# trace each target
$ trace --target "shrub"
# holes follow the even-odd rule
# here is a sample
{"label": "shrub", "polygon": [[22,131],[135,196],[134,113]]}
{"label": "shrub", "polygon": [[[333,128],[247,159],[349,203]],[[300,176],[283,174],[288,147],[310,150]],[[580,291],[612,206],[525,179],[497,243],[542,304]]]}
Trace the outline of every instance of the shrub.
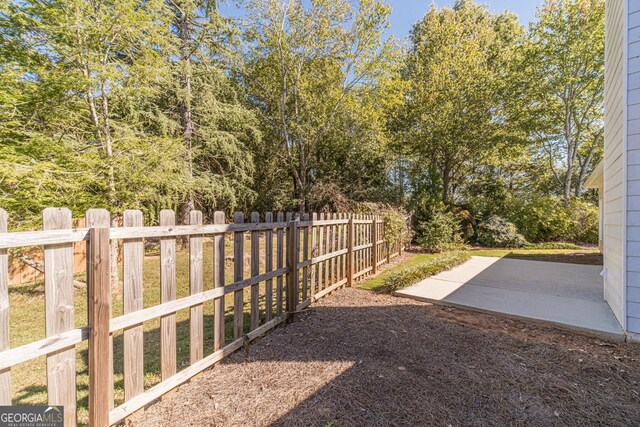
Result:
{"label": "shrub", "polygon": [[453,213],[440,209],[436,209],[432,211],[430,220],[419,223],[416,230],[417,238],[417,243],[424,249],[431,252],[439,252],[459,248],[463,245],[460,228],[459,221]]}
{"label": "shrub", "polygon": [[410,268],[397,271],[388,275],[384,282],[383,289],[389,292],[393,292],[414,284],[424,279],[462,264],[470,259],[471,255],[467,252],[456,251],[437,255],[433,258],[418,265]]}
{"label": "shrub", "polygon": [[411,227],[406,218],[406,215],[402,212],[395,210],[389,210],[384,213],[383,219],[384,221],[384,239],[388,248],[393,247],[394,244],[398,242],[410,242],[412,235]]}
{"label": "shrub", "polygon": [[566,200],[559,197],[546,195],[532,197],[526,200],[514,199],[510,200],[508,210],[508,219],[513,222],[528,241],[535,242],[564,241],[572,242],[591,243],[598,243],[598,208],[587,202],[576,198]]}
{"label": "shrub", "polygon": [[518,231],[514,224],[498,216],[494,215],[483,222],[479,224],[476,237],[479,244],[488,247],[504,247],[515,248],[524,246],[527,243],[525,239]]}

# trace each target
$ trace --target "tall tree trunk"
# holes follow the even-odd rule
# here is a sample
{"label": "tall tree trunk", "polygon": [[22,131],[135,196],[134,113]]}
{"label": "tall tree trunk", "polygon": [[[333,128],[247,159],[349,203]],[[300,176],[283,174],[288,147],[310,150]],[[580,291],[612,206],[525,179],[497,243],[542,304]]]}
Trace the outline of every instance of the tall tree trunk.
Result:
{"label": "tall tree trunk", "polygon": [[593,160],[598,143],[602,133],[598,133],[594,138],[593,146],[591,147],[587,156],[584,160],[580,162],[580,168],[578,180],[575,191],[575,196],[580,196],[583,190],[584,183],[587,178],[587,173],[591,164]]}
{"label": "tall tree trunk", "polygon": [[[181,77],[180,118],[183,141],[187,151],[187,157],[189,177],[193,178],[193,141],[194,125],[192,115],[192,94],[191,45],[192,28],[190,20],[191,14],[190,5],[186,2],[181,2],[182,7],[178,12],[177,20],[178,20],[179,37],[181,44],[180,48],[181,58]],[[195,201],[193,193],[190,190],[181,207],[181,224],[189,224],[190,212],[195,209]],[[188,242],[188,238],[182,238],[182,244],[183,248],[187,246]]]}
{"label": "tall tree trunk", "polygon": [[302,183],[304,184],[298,186],[298,192],[297,196],[299,200],[299,211],[302,215],[305,212],[306,208],[306,193],[305,186],[306,188],[306,183]]}
{"label": "tall tree trunk", "polygon": [[446,163],[443,169],[442,176],[442,200],[445,205],[450,205],[450,198],[451,176],[450,178],[451,169],[448,163]]}
{"label": "tall tree trunk", "polygon": [[[105,148],[108,163],[109,203],[111,207],[116,207],[118,203],[115,184],[115,174],[113,162],[113,145],[110,133],[109,101],[107,95],[105,81],[103,80],[100,86],[102,105],[102,123]],[[117,295],[119,287],[119,275],[118,268],[119,248],[117,239],[110,240],[110,280],[112,292]],[[116,228],[119,224],[119,216],[111,214],[111,226]]]}

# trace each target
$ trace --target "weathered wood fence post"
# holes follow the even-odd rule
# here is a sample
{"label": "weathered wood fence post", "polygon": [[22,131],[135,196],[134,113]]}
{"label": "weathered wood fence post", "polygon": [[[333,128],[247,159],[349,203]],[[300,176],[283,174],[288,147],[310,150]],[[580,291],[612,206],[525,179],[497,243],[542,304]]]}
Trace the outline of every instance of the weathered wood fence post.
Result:
{"label": "weathered wood fence post", "polygon": [[354,250],[355,229],[353,215],[350,215],[348,225],[347,260],[347,286],[350,287],[353,285],[354,275],[355,271],[354,266],[355,260],[354,253],[353,248]]}
{"label": "weathered wood fence post", "polygon": [[371,258],[372,256],[372,273],[373,275],[377,274],[378,250],[378,243],[377,245],[378,238],[377,221],[376,216],[373,216],[372,229],[371,237],[372,245]]}
{"label": "weathered wood fence post", "polygon": [[293,322],[295,319],[295,313],[297,309],[298,297],[298,283],[299,279],[298,268],[298,229],[296,220],[290,221],[287,236],[287,266],[289,270],[286,297],[286,310],[288,313],[288,322]]}
{"label": "weathered wood fence post", "polygon": [[[45,287],[45,328],[47,337],[54,336],[74,329],[75,323],[74,289],[73,284],[73,244],[68,242],[63,244],[44,245]],[[75,345],[47,355],[47,375],[48,405],[64,405],[65,427],[75,427],[77,414],[76,371],[76,352]],[[67,230],[72,228],[72,215],[70,210],[65,208],[46,208],[43,212],[43,227],[44,231],[55,230]]]}
{"label": "weathered wood fence post", "polygon": [[90,330],[88,351],[89,363],[89,425],[93,427],[105,427],[109,426],[110,394],[108,390],[112,388],[110,370],[111,366],[109,333],[111,312],[110,261],[110,247],[109,228],[90,228],[90,258],[88,276],[89,309],[88,317]]}

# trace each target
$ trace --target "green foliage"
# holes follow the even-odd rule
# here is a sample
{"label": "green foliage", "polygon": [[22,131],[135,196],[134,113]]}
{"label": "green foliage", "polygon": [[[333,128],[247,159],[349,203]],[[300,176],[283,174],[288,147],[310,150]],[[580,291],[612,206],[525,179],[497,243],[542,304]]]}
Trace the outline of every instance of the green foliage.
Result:
{"label": "green foliage", "polygon": [[293,0],[251,0],[246,3],[248,20],[245,32],[244,62],[241,69],[242,82],[249,94],[250,101],[258,113],[265,138],[255,149],[259,178],[258,205],[268,207],[271,202],[286,205],[288,201],[297,203],[300,210],[307,208],[308,196],[316,183],[336,183],[349,198],[356,200],[383,199],[387,182],[385,166],[382,123],[384,112],[377,103],[381,93],[375,82],[389,74],[393,45],[389,42],[383,42],[381,36],[388,24],[389,6],[378,0],[323,0],[308,2]]}
{"label": "green foliage", "polygon": [[389,210],[383,215],[385,233],[384,234],[384,239],[387,247],[391,247],[397,243],[405,243],[411,241],[412,233],[411,227],[404,212],[400,212],[396,210]]}
{"label": "green foliage", "polygon": [[483,246],[487,247],[508,248],[518,248],[523,246],[527,243],[524,237],[518,233],[516,226],[503,218],[493,215],[478,225],[476,237],[478,243]]}
{"label": "green foliage", "polygon": [[536,242],[561,241],[596,244],[598,240],[598,230],[599,224],[598,209],[590,203],[574,197],[568,200],[554,196],[536,196],[526,200],[511,200],[507,206],[508,218],[513,222],[528,241]]}
{"label": "green foliage", "polygon": [[523,49],[522,63],[525,91],[523,99],[525,109],[519,120],[525,120],[522,125],[526,127],[539,153],[546,161],[556,188],[567,199],[572,195],[581,196],[584,181],[602,155],[604,126],[604,76],[605,0],[547,0],[538,10],[537,21],[532,24],[528,40]]}
{"label": "green foliage", "polygon": [[387,276],[384,282],[383,289],[389,292],[397,291],[412,285],[424,279],[462,264],[470,259],[470,253],[465,251],[455,251],[437,255],[430,259],[418,265],[407,269],[403,269],[392,273]]}
{"label": "green foliage", "polygon": [[416,230],[417,238],[417,243],[424,249],[430,252],[439,252],[458,248],[463,245],[459,220],[453,213],[441,208],[433,210],[428,221],[419,222]]}
{"label": "green foliage", "polygon": [[[65,205],[78,217],[89,207],[106,207],[117,216],[126,208],[140,208],[152,219],[160,208],[202,209],[209,218],[214,210],[276,210],[357,211],[368,203],[391,205],[413,211],[420,228],[419,242],[431,251],[444,250],[471,238],[477,219],[497,215],[513,222],[529,241],[597,242],[597,214],[592,193],[584,194],[582,182],[602,155],[602,121],[604,0],[546,0],[528,34],[512,13],[495,13],[471,0],[458,0],[452,8],[433,7],[414,25],[408,50],[384,37],[391,8],[382,0],[247,0],[243,31],[230,19],[220,15],[216,2],[193,0],[163,1],[5,0],[0,2],[0,195],[15,227],[33,227],[46,206]],[[400,221],[389,213],[389,229],[400,228]],[[438,205],[454,213],[432,213],[429,207]]]}
{"label": "green foliage", "polygon": [[[213,3],[186,0],[173,3],[157,0],[141,2],[110,0],[92,3],[78,0],[42,2],[10,0],[2,3],[0,11],[0,75],[0,189],[14,226],[27,227],[38,222],[43,206],[69,206],[77,218],[89,207],[107,207],[115,216],[127,208],[141,208],[151,216],[161,208],[177,208],[187,198],[194,199],[200,208],[229,209],[252,202],[253,157],[247,155],[247,147],[260,138],[256,119],[238,97],[239,90],[224,67],[226,37],[230,26],[218,16]],[[181,40],[174,25],[176,16],[173,6],[190,15],[193,31]],[[192,106],[192,139],[185,145],[182,117],[185,97]],[[196,65],[188,67],[178,59],[184,41]],[[186,73],[192,77],[190,90],[185,93],[182,76]]]}
{"label": "green foliage", "polygon": [[400,139],[399,146],[417,165],[410,176],[414,181],[428,179],[427,189],[430,194],[438,194],[440,200],[449,206],[454,200],[455,192],[469,175],[473,162],[481,162],[509,141],[510,131],[504,124],[504,106],[510,95],[510,79],[505,76],[516,47],[524,32],[515,15],[508,13],[490,14],[488,7],[468,0],[460,0],[451,8],[438,9],[435,5],[414,26],[411,36],[412,43],[406,62],[406,75],[409,81],[403,118],[403,125],[406,135]]}

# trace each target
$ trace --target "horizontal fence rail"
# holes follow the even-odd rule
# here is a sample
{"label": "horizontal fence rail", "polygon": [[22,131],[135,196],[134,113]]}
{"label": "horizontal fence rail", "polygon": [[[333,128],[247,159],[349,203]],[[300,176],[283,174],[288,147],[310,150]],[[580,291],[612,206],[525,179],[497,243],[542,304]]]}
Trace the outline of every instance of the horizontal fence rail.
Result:
{"label": "horizontal fence rail", "polygon": [[[62,208],[48,208],[43,213],[43,231],[8,232],[8,214],[0,208],[0,405],[12,404],[11,369],[41,356],[46,358],[48,404],[65,406],[65,426],[77,426],[77,387],[76,358],[77,346],[88,340],[88,423],[93,426],[106,426],[119,422],[283,322],[293,320],[296,313],[334,291],[376,273],[379,267],[401,252],[403,242],[387,242],[382,217],[332,213],[326,214],[252,213],[246,223],[243,213],[236,213],[231,224],[226,223],[225,213],[215,212],[212,224],[203,224],[203,214],[198,211],[190,212],[189,225],[176,225],[174,211],[161,211],[159,225],[144,226],[141,211],[128,210],[115,222],[106,210],[92,209],[85,214],[86,228],[73,229],[70,210]],[[44,298],[45,338],[11,348],[10,341],[8,249],[39,246],[44,253]],[[145,388],[145,358],[144,323],[159,320],[160,382]],[[86,241],[87,260],[86,277],[87,307],[76,307],[72,244]],[[145,257],[156,256],[159,261],[159,301],[147,307],[143,305]],[[177,312],[188,310],[189,366],[179,366],[177,359]],[[122,334],[122,354],[123,398],[114,399],[114,334]],[[178,257],[188,257],[188,295],[178,297]],[[204,304],[213,304],[212,335],[205,330]],[[145,254],[145,242],[148,238],[159,242],[159,253],[152,255]],[[87,308],[87,325],[77,327],[74,316],[77,310]],[[122,313],[114,314],[112,308],[114,295],[122,299]],[[205,260],[205,245],[214,255]],[[205,276],[206,263],[212,264],[208,270],[213,277]],[[205,348],[213,348],[208,355]]]}

